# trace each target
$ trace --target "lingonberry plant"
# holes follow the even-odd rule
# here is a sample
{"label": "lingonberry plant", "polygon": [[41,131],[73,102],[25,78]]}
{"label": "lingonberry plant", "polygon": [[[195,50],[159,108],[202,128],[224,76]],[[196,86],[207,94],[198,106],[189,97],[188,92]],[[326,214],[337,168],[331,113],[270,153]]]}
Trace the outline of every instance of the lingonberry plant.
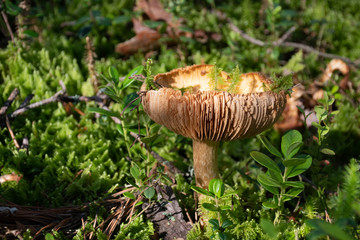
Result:
{"label": "lingonberry plant", "polygon": [[253,159],[267,169],[266,173],[259,174],[257,180],[266,190],[273,194],[273,198],[263,203],[264,207],[277,210],[275,215],[274,224],[278,224],[280,221],[280,217],[284,207],[284,203],[298,196],[304,190],[304,183],[293,179],[295,177],[306,171],[311,166],[312,158],[310,155],[299,153],[303,142],[301,133],[296,130],[291,130],[282,137],[281,146],[281,152],[276,148],[264,137],[260,136],[260,139],[263,144],[272,155],[276,157],[274,161],[270,157],[263,153],[256,151],[251,152],[250,154]]}

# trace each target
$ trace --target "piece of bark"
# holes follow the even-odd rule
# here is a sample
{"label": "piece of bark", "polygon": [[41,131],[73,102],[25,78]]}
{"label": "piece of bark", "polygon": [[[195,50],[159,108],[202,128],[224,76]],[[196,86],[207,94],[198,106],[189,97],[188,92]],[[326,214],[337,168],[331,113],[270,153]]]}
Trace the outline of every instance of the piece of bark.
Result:
{"label": "piece of bark", "polygon": [[[178,201],[171,187],[167,186],[163,188],[159,186],[157,188],[158,197],[158,201],[152,206],[148,208],[145,212],[147,218],[152,221],[157,232],[160,238],[166,240],[170,240],[182,238],[185,239],[188,232],[191,228],[191,224],[185,221],[183,213]],[[149,205],[145,202],[143,206],[144,209]]]}

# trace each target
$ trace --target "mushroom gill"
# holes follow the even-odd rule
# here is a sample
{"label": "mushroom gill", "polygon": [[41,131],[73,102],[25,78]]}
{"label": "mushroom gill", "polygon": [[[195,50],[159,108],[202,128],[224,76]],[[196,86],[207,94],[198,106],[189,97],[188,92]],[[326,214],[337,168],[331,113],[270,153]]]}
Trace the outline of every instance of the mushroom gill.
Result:
{"label": "mushroom gill", "polygon": [[[228,84],[224,82],[220,87],[220,91],[211,91],[209,85],[209,73],[213,67],[212,65],[195,65],[173,70],[167,73],[155,75],[154,81],[163,87],[158,90],[148,90],[142,99],[143,109],[153,121],[166,127],[176,133],[193,139],[193,156],[196,181],[197,185],[203,188],[207,187],[210,180],[218,177],[217,152],[219,141],[230,141],[254,136],[271,127],[277,120],[283,111],[286,101],[285,92],[276,93],[264,90],[273,82],[260,73],[247,73],[240,76],[241,80],[232,94],[225,91]],[[221,71],[221,77],[229,80],[229,75]],[[193,91],[182,93],[179,89],[189,89]]]}

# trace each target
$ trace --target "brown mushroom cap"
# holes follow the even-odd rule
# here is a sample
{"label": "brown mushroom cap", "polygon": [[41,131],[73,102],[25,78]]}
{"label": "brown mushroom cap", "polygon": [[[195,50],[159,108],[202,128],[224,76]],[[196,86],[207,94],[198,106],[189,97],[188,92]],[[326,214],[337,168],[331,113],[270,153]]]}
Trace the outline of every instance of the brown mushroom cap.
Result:
{"label": "brown mushroom cap", "polygon": [[[193,66],[177,69],[165,74],[159,74],[154,77],[154,81],[164,87],[157,90],[148,90],[142,100],[144,111],[149,115],[151,119],[178,134],[200,141],[229,141],[242,138],[247,138],[255,135],[271,127],[279,117],[284,108],[286,101],[285,92],[275,93],[270,91],[264,92],[264,85],[268,85],[273,82],[260,73],[249,73],[241,75],[241,80],[236,89],[236,94],[231,94],[225,91],[211,91],[209,85],[210,79],[208,75],[213,66],[211,65],[193,65]],[[174,90],[191,87],[193,91],[182,94],[180,90]],[[223,78],[227,79],[228,75],[223,71],[221,74]],[[226,84],[219,87],[226,90]]]}

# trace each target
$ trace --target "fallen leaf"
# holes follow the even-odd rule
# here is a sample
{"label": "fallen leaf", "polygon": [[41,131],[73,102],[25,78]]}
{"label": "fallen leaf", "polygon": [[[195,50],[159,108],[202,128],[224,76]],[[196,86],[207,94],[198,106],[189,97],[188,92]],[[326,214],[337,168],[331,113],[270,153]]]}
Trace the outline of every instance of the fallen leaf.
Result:
{"label": "fallen leaf", "polygon": [[322,83],[326,83],[331,77],[334,71],[338,70],[344,75],[345,75],[349,74],[350,70],[349,67],[343,60],[339,59],[332,59],[328,64],[320,81]]}
{"label": "fallen leaf", "polygon": [[281,120],[279,121],[274,125],[275,129],[281,132],[284,132],[288,130],[293,129],[299,128],[303,126],[303,124],[301,120],[299,111],[297,107],[298,106],[304,108],[302,101],[300,99],[303,95],[305,91],[304,92],[304,87],[301,85],[293,88],[293,93],[292,91],[291,97],[287,96],[287,102],[284,110],[281,117]]}
{"label": "fallen leaf", "polygon": [[169,23],[172,21],[172,17],[171,13],[165,11],[165,10],[162,4],[159,0],[139,0],[137,4],[137,8],[141,9],[150,19],[155,21],[158,20],[163,20],[168,23]]}
{"label": "fallen leaf", "polygon": [[10,181],[14,181],[19,182],[21,180],[22,176],[20,176],[14,173],[10,174],[8,174],[0,176],[0,184]]}
{"label": "fallen leaf", "polygon": [[153,49],[153,48],[159,44],[158,41],[160,39],[161,35],[155,30],[151,29],[148,27],[144,25],[137,19],[133,19],[134,29],[136,36],[122,43],[117,44],[115,51],[120,54],[126,55],[130,55],[140,51],[146,52]]}

